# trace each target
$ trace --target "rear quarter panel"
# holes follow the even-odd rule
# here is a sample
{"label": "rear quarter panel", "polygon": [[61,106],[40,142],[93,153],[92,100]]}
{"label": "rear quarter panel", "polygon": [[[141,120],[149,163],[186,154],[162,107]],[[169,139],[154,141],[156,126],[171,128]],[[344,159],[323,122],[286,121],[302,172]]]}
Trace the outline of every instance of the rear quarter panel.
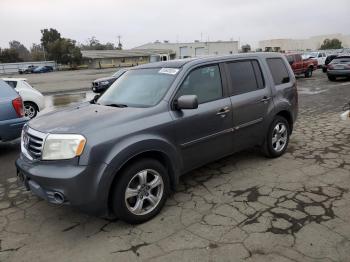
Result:
{"label": "rear quarter panel", "polygon": [[0,121],[5,120],[13,119],[18,117],[17,114],[14,109],[12,104],[12,100],[13,100],[19,96],[17,92],[11,87],[4,82],[5,81],[0,80]]}

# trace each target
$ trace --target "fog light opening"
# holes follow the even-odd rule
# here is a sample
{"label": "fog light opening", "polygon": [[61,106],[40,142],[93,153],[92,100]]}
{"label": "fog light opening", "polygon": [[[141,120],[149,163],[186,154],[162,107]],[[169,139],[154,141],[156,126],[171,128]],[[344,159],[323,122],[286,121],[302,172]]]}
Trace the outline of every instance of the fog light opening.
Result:
{"label": "fog light opening", "polygon": [[54,199],[56,202],[56,203],[60,204],[64,203],[65,199],[63,194],[59,192],[55,192],[53,195]]}

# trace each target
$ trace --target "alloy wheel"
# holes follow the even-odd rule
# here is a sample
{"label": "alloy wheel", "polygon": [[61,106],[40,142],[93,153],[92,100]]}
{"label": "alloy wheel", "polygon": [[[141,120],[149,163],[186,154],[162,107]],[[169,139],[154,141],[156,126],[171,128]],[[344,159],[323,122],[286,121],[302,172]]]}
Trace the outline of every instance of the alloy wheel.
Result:
{"label": "alloy wheel", "polygon": [[147,169],[141,171],[134,175],[128,184],[125,193],[125,202],[126,206],[131,213],[135,215],[143,215],[147,214],[151,212],[157,207],[161,200],[164,192],[164,183],[161,175],[156,171],[152,169]]}

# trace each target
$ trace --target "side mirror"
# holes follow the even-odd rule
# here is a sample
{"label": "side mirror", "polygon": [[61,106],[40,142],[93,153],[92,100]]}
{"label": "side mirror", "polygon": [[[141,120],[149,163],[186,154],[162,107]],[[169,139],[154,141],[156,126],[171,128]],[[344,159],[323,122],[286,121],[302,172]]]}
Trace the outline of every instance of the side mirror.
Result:
{"label": "side mirror", "polygon": [[176,101],[175,105],[176,109],[180,110],[183,109],[197,109],[198,107],[198,99],[196,95],[182,95],[184,96],[180,96]]}
{"label": "side mirror", "polygon": [[94,98],[89,102],[93,104],[96,103],[100,96],[100,94],[95,95]]}

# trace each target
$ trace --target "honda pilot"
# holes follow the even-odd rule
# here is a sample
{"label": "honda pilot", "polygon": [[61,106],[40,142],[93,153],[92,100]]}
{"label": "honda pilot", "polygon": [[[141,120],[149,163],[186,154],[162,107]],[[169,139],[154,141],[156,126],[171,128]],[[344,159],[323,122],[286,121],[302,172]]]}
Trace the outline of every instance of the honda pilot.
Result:
{"label": "honda pilot", "polygon": [[69,205],[99,216],[113,215],[129,223],[139,223],[149,220],[160,212],[170,192],[175,189],[181,175],[206,164],[247,148],[258,146],[267,157],[279,157],[286,151],[298,110],[298,99],[295,77],[285,57],[276,53],[252,53],[179,60],[152,63],[135,67],[125,73],[101,96],[91,101],[40,116],[30,121],[23,129],[21,143],[21,153],[16,162],[19,177],[27,188],[37,195],[51,203]]}

